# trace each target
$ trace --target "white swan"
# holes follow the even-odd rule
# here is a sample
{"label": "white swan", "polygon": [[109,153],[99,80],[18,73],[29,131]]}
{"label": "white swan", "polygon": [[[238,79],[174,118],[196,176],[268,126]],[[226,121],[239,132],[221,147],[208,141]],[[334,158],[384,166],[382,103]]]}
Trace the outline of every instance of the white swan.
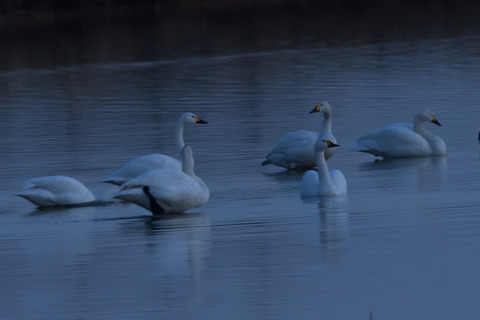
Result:
{"label": "white swan", "polygon": [[68,206],[86,204],[95,201],[95,197],[85,185],[73,178],[65,176],[60,176],[49,176],[31,179],[24,182],[24,190],[16,194],[16,195],[26,199],[27,200],[40,207]]}
{"label": "white swan", "polygon": [[162,154],[151,154],[137,157],[128,162],[125,166],[115,171],[101,182],[121,185],[131,179],[141,175],[151,170],[162,168],[171,168],[181,170],[182,166],[180,160],[180,153],[185,144],[183,138],[183,130],[185,124],[204,124],[208,123],[192,113],[189,112],[181,114],[176,123],[176,129],[175,142],[178,154],[178,159]]}
{"label": "white swan", "polygon": [[311,170],[308,171],[303,175],[301,183],[301,197],[324,196],[334,196],[347,194],[347,183],[345,177],[341,171],[337,170],[333,170],[329,171],[326,162],[324,155],[324,152],[330,148],[338,147],[338,145],[329,140],[325,140],[320,138],[316,141],[314,149],[316,161],[317,171]]}
{"label": "white swan", "polygon": [[[331,131],[332,123],[332,109],[328,102],[324,101],[313,109],[310,113],[322,112],[324,116],[321,129],[319,133],[305,130],[300,130],[289,133],[282,137],[266,157],[262,165],[272,164],[292,170],[297,169],[304,169],[313,168],[315,165],[314,151],[313,153],[315,143],[318,138],[327,139],[335,143],[337,140]],[[325,158],[328,159],[334,154],[335,148],[325,151]]]}
{"label": "white swan", "polygon": [[202,180],[196,176],[193,170],[194,161],[192,155],[192,150],[190,146],[186,145],[182,150],[182,171],[169,168],[152,170],[138,177],[132,179],[123,184],[121,190],[115,197],[122,200],[136,204],[150,211],[155,215],[161,214],[178,213],[182,213],[190,209],[204,205],[208,201],[210,193],[208,188]]}
{"label": "white swan", "polygon": [[356,151],[364,152],[385,158],[398,158],[409,157],[432,156],[440,156],[446,154],[446,146],[444,141],[439,137],[434,135],[424,128],[423,122],[428,121],[440,126],[442,125],[436,119],[432,112],[424,110],[417,113],[412,124],[408,123],[397,123],[375,130],[360,138],[352,149]]}

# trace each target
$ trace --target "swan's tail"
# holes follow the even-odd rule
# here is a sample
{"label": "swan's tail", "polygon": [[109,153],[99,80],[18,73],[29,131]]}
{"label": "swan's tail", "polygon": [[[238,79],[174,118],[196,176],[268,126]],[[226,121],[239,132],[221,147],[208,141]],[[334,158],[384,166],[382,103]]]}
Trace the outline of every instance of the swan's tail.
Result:
{"label": "swan's tail", "polygon": [[104,183],[108,183],[113,184],[119,186],[123,184],[126,180],[122,178],[113,176],[110,176],[100,182]]}
{"label": "swan's tail", "polygon": [[357,143],[358,144],[356,144],[350,148],[351,151],[366,152],[367,152],[368,154],[369,150],[368,148]]}

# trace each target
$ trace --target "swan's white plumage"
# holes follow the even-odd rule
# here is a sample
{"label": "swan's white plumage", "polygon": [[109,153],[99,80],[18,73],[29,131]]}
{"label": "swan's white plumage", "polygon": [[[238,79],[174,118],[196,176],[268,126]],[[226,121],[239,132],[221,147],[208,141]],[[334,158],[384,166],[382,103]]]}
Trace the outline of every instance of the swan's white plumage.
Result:
{"label": "swan's white plumage", "polygon": [[324,152],[330,148],[339,146],[330,141],[319,138],[315,145],[315,154],[317,171],[311,170],[308,171],[303,175],[301,183],[301,197],[326,196],[334,196],[347,194],[347,183],[345,177],[341,171],[337,170],[333,170],[329,171],[325,159]]}
{"label": "swan's white plumage", "polygon": [[[328,102],[324,101],[313,109],[310,113],[323,112],[324,116],[321,129],[319,133],[305,130],[300,130],[288,133],[280,139],[261,164],[264,165],[272,164],[292,170],[297,169],[302,169],[313,168],[315,165],[314,151],[313,153],[315,143],[318,138],[326,139],[336,143],[337,140],[331,131],[332,123],[332,109]],[[326,159],[330,158],[335,153],[335,147],[325,152]]]}
{"label": "swan's white plumage", "polygon": [[79,181],[73,178],[65,176],[46,176],[25,181],[24,186],[24,190],[16,194],[16,195],[26,199],[27,200],[40,207],[64,206],[85,204],[95,201],[95,197],[87,187]]}
{"label": "swan's white plumage", "polygon": [[434,135],[424,128],[423,123],[427,121],[440,125],[433,113],[427,110],[424,110],[417,113],[414,119],[413,124],[409,123],[395,123],[373,131],[357,140],[356,144],[352,149],[356,151],[364,152],[385,158],[398,158],[409,157],[432,156],[440,156],[446,154],[446,146],[444,141],[439,137]]}
{"label": "swan's white plumage", "polygon": [[184,146],[183,134],[184,124],[192,124],[199,123],[201,124],[208,123],[201,119],[193,113],[188,112],[182,114],[178,119],[176,125],[175,141],[178,154],[178,159],[162,154],[152,154],[140,156],[131,160],[123,167],[115,171],[106,178],[102,182],[120,185],[131,179],[139,176],[151,170],[163,168],[169,168],[181,171],[182,167],[181,161],[179,160],[181,151]]}
{"label": "swan's white plumage", "polygon": [[209,199],[209,189],[200,178],[196,176],[193,170],[193,160],[191,146],[185,146],[182,151],[182,171],[168,168],[152,170],[138,177],[132,179],[123,184],[121,190],[115,197],[122,200],[133,203],[153,212],[156,211],[152,207],[149,197],[145,190],[147,186],[149,195],[150,194],[161,209],[162,213],[181,213],[194,208],[204,205]]}
{"label": "swan's white plumage", "polygon": [[105,179],[101,182],[112,183],[110,184],[121,185],[131,179],[139,176],[149,171],[161,168],[170,168],[176,170],[181,170],[181,163],[179,160],[166,155],[160,154],[150,154],[148,155],[140,156],[129,161],[126,165],[119,169],[115,171]]}

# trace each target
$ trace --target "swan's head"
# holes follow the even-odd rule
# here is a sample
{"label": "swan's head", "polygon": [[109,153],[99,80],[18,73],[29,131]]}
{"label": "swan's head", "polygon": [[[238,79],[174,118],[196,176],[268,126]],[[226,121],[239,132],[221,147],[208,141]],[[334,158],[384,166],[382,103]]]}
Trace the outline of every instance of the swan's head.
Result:
{"label": "swan's head", "polygon": [[318,139],[315,144],[315,150],[318,151],[323,151],[329,148],[338,147],[339,147],[339,145],[332,142],[333,141],[327,140]]}
{"label": "swan's head", "polygon": [[183,114],[182,114],[179,119],[182,122],[186,124],[206,124],[209,123],[201,119],[196,115],[190,112],[188,112]]}
{"label": "swan's head", "polygon": [[327,101],[323,101],[323,102],[317,105],[310,113],[322,112],[323,113],[331,113],[331,107],[328,103]]}
{"label": "swan's head", "polygon": [[416,116],[416,119],[420,119],[419,120],[431,122],[439,126],[441,126],[441,125],[435,117],[433,113],[431,111],[427,110],[422,110],[424,111],[420,111]]}

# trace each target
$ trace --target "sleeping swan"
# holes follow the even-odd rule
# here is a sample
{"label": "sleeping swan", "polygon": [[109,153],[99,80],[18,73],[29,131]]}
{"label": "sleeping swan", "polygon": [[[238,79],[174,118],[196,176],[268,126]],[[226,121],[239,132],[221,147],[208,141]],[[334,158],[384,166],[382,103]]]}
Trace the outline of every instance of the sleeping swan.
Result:
{"label": "sleeping swan", "polygon": [[84,186],[81,182],[73,178],[65,176],[46,176],[25,181],[24,186],[24,190],[16,194],[16,195],[28,200],[39,207],[70,206],[85,204],[95,201],[95,198],[89,189]]}
{"label": "sleeping swan", "polygon": [[[117,185],[121,185],[128,180],[141,175],[148,171],[161,168],[170,168],[180,170],[182,170],[181,162],[177,159],[163,154],[152,154],[148,155],[140,156],[130,161],[123,167],[115,171],[101,182],[109,183]],[[204,124],[208,123],[192,113],[188,112],[182,114],[178,119],[176,125],[176,130],[175,141],[178,153],[178,158],[180,158],[180,153],[184,145],[183,134],[184,124]]]}
{"label": "sleeping swan", "polygon": [[329,148],[338,147],[338,145],[330,141],[319,138],[314,146],[317,170],[318,171],[310,170],[303,175],[301,183],[301,197],[324,196],[334,196],[347,194],[347,182],[342,172],[338,170],[333,170],[329,171],[326,162],[324,154]]}
{"label": "sleeping swan", "polygon": [[209,189],[201,179],[195,175],[193,169],[194,161],[192,155],[192,150],[190,146],[186,145],[182,150],[182,171],[174,169],[168,168],[152,170],[123,184],[120,191],[115,197],[122,200],[136,204],[152,212],[154,215],[176,213],[182,213],[190,209],[202,206],[209,200]]}
{"label": "sleeping swan", "polygon": [[[324,101],[313,109],[310,113],[322,112],[324,115],[320,133],[304,130],[300,130],[288,133],[282,137],[266,157],[266,159],[262,162],[262,166],[272,164],[292,170],[299,169],[307,169],[315,167],[314,151],[314,144],[319,137],[330,140],[335,143],[337,140],[331,131],[332,123],[332,109],[328,102]],[[325,158],[328,159],[333,155],[336,149],[332,148],[325,152]]]}
{"label": "sleeping swan", "polygon": [[434,135],[424,128],[423,123],[425,121],[431,122],[441,127],[441,125],[436,119],[432,112],[425,110],[417,113],[412,124],[406,123],[397,123],[375,130],[360,138],[352,150],[368,153],[385,158],[419,157],[424,156],[440,156],[446,154],[446,146],[444,141],[439,137]]}

